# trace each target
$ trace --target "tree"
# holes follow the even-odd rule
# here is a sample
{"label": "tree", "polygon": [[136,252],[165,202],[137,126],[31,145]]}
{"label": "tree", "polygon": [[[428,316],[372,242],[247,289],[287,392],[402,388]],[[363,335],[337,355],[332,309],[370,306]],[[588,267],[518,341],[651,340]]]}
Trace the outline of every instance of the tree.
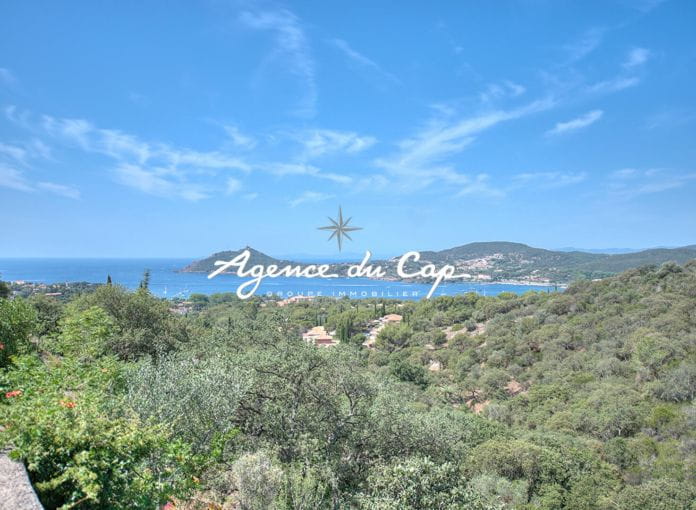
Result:
{"label": "tree", "polygon": [[457,466],[451,463],[436,464],[427,458],[414,457],[380,467],[372,471],[367,482],[368,491],[359,496],[359,508],[382,510],[459,509],[478,510],[491,509],[497,506],[486,504],[474,490],[468,487]]}
{"label": "tree", "polygon": [[10,288],[6,282],[0,281],[0,299],[8,298],[10,296],[11,292]]}
{"label": "tree", "polygon": [[36,313],[33,307],[28,304],[25,300],[17,298],[12,300],[0,299],[0,367],[5,367],[9,362],[10,357],[28,351],[30,347],[29,338],[36,325]]}
{"label": "tree", "polygon": [[379,333],[376,340],[376,348],[391,352],[401,349],[407,346],[413,333],[412,329],[408,326],[404,324],[389,324],[382,329]]}
{"label": "tree", "polygon": [[63,355],[72,356],[81,359],[93,359],[107,353],[107,343],[113,334],[115,329],[114,320],[102,308],[95,306],[83,311],[72,309],[61,322],[61,333],[51,347]]}
{"label": "tree", "polygon": [[112,279],[110,273],[108,276],[107,274],[107,279],[106,284],[110,286],[111,284],[112,286]]}
{"label": "tree", "polygon": [[145,269],[142,280],[141,281],[139,287],[141,289],[147,290],[149,289],[150,279],[150,271],[149,269]]}
{"label": "tree", "polygon": [[53,297],[42,294],[35,294],[29,298],[29,301],[36,311],[37,317],[36,333],[40,336],[46,336],[54,334],[58,331],[58,326],[62,313],[62,306],[60,302]]}
{"label": "tree", "polygon": [[390,372],[401,381],[410,382],[421,388],[427,387],[429,383],[428,377],[426,371],[423,366],[414,364],[407,361],[397,360],[392,363],[390,367]]}

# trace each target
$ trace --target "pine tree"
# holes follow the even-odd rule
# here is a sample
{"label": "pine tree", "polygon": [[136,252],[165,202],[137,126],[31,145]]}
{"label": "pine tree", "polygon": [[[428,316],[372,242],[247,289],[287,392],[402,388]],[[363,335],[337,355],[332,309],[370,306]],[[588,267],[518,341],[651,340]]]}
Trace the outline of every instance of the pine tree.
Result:
{"label": "pine tree", "polygon": [[140,283],[140,289],[148,290],[149,289],[150,277],[150,270],[146,269],[143,274],[143,277]]}
{"label": "pine tree", "polygon": [[110,286],[112,285],[112,279],[110,275],[107,275],[107,277],[106,284]]}

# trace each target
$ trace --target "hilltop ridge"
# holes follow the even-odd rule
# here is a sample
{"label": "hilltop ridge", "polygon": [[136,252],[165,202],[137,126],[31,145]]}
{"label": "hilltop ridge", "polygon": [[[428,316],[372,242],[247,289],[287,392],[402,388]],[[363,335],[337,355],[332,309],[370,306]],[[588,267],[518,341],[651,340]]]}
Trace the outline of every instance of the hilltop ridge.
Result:
{"label": "hilltop ridge", "polygon": [[[476,242],[438,251],[422,251],[420,265],[428,263],[453,265],[462,273],[468,274],[472,280],[496,282],[505,281],[514,281],[522,283],[566,283],[576,279],[590,279],[606,277],[632,268],[672,261],[682,264],[696,257],[696,244],[677,248],[659,248],[620,254],[604,254],[575,251],[568,252],[543,249],[516,242],[494,241],[490,242]],[[273,264],[280,266],[290,264],[305,267],[307,263],[278,259],[247,246],[243,249],[222,251],[193,262],[180,270],[184,272],[213,272],[215,260],[230,260],[247,248],[251,253],[249,265],[261,264],[266,266]],[[397,279],[396,266],[398,257],[386,260],[374,260],[374,264],[381,264],[386,270],[388,279]],[[347,266],[346,262],[330,264],[338,271]]]}

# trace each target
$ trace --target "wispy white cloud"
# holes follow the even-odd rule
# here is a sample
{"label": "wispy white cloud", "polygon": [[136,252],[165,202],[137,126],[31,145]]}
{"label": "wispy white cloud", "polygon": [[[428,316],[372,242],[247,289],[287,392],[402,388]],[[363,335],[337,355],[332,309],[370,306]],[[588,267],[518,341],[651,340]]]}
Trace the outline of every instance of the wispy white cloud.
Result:
{"label": "wispy white cloud", "polygon": [[602,118],[603,114],[603,110],[593,110],[569,121],[557,123],[551,130],[547,131],[547,135],[551,136],[576,131],[589,126]]}
{"label": "wispy white cloud", "polygon": [[369,136],[361,136],[356,133],[324,129],[314,129],[303,132],[299,137],[299,141],[304,147],[304,156],[308,158],[313,158],[336,152],[357,153],[369,148],[377,142],[376,138]]}
{"label": "wispy white cloud", "polygon": [[506,194],[505,189],[493,187],[490,183],[490,176],[486,174],[479,174],[474,177],[467,177],[465,181],[459,183],[459,190],[456,196],[465,196],[469,195],[484,196],[491,198],[503,198]]}
{"label": "wispy white cloud", "polygon": [[38,191],[43,191],[73,199],[80,199],[80,193],[78,189],[74,187],[56,183],[48,182],[39,182],[34,185],[27,178],[24,172],[2,162],[0,162],[0,186],[18,191],[30,193]]}
{"label": "wispy white cloud", "polygon": [[532,102],[519,108],[508,110],[498,110],[466,118],[431,121],[427,127],[412,137],[399,142],[399,150],[395,155],[376,159],[375,165],[398,179],[399,187],[406,192],[424,188],[436,182],[466,190],[471,187],[472,177],[457,171],[447,160],[461,152],[476,139],[479,134],[499,124],[552,108],[554,100],[546,99]]}
{"label": "wispy white cloud", "polygon": [[171,171],[163,169],[144,168],[135,164],[125,163],[120,163],[115,167],[114,171],[116,179],[121,183],[147,194],[164,197],[168,197],[181,198],[186,200],[195,201],[209,197],[208,193],[199,185],[180,180],[170,179]]}
{"label": "wispy white cloud", "polygon": [[401,83],[399,79],[394,75],[384,70],[381,66],[371,59],[351,47],[345,40],[336,38],[329,41],[329,42],[339,49],[348,59],[357,64],[372,71],[379,76],[387,80],[397,84]]}
{"label": "wispy white cloud", "polygon": [[229,125],[224,125],[223,128],[229,137],[231,141],[234,146],[246,149],[252,149],[257,145],[257,141],[252,137],[241,132],[237,126]]}
{"label": "wispy white cloud", "polygon": [[341,184],[349,184],[352,182],[352,178],[346,175],[328,172],[324,172],[315,166],[303,163],[274,163],[266,165],[266,168],[275,175],[282,176],[287,176],[291,175],[298,176],[308,176],[331,181]]}
{"label": "wispy white cloud", "polygon": [[28,181],[27,181],[22,172],[10,166],[4,164],[0,161],[0,187],[8,188],[20,191],[29,192],[34,190]]}
{"label": "wispy white cloud", "polygon": [[610,174],[610,177],[616,179],[623,179],[632,178],[639,175],[639,171],[633,168],[626,168],[620,169],[615,171]]}
{"label": "wispy white cloud", "polygon": [[649,116],[645,122],[645,126],[647,129],[670,128],[676,128],[693,122],[696,118],[696,111],[685,109],[670,109],[660,111]]}
{"label": "wispy white cloud", "polygon": [[636,86],[640,83],[640,78],[633,76],[635,77],[619,77],[595,83],[588,88],[588,91],[594,93],[607,93],[616,92]]}
{"label": "wispy white cloud", "polygon": [[580,172],[576,173],[570,172],[530,172],[517,174],[513,178],[513,184],[516,186],[528,186],[545,189],[563,187],[580,183],[586,180],[587,176],[587,172]]}
{"label": "wispy white cloud", "polygon": [[632,69],[641,66],[646,63],[652,53],[647,49],[638,47],[632,49],[628,54],[622,66],[627,69]]}
{"label": "wispy white cloud", "polygon": [[518,97],[526,92],[526,87],[511,81],[506,80],[500,83],[492,83],[487,86],[484,91],[479,94],[479,98],[481,102],[486,103],[508,97]]}
{"label": "wispy white cloud", "polygon": [[227,179],[226,188],[227,195],[228,194],[233,194],[237,192],[242,188],[242,184],[240,180],[232,177],[231,177]]}
{"label": "wispy white cloud", "polygon": [[57,195],[76,200],[80,198],[80,192],[77,188],[60,184],[49,182],[40,182],[36,185],[38,189],[52,193]]}
{"label": "wispy white cloud", "polygon": [[307,203],[314,203],[327,200],[333,198],[333,195],[321,192],[309,191],[304,191],[301,195],[294,199],[289,202],[292,207],[296,207],[302,204]]}
{"label": "wispy white cloud", "polygon": [[13,159],[17,162],[24,163],[26,159],[27,153],[25,149],[16,145],[0,142],[0,155]]}
{"label": "wispy white cloud", "polygon": [[636,47],[629,51],[622,64],[623,72],[614,78],[597,82],[587,87],[587,91],[591,93],[612,93],[627,89],[636,86],[640,83],[639,72],[651,56],[651,53],[648,49]]}
{"label": "wispy white cloud", "polygon": [[614,197],[626,199],[631,199],[642,195],[659,193],[682,188],[691,183],[696,182],[696,173],[692,172],[676,172],[663,168],[654,168],[643,170],[632,168],[624,168],[611,173],[608,182],[608,187],[609,191]]}
{"label": "wispy white cloud", "polygon": [[308,40],[299,18],[288,9],[273,10],[253,12],[249,11],[242,12],[239,19],[246,26],[253,29],[273,32],[275,36],[275,44],[273,52],[269,58],[287,66],[289,71],[301,81],[305,92],[301,102],[296,111],[298,115],[305,117],[313,117],[316,112],[316,104],[318,95],[315,74],[315,64],[311,52]]}
{"label": "wispy white cloud", "polygon": [[[209,196],[211,186],[207,186],[194,182],[201,174],[232,170],[232,171],[251,172],[252,166],[238,156],[217,150],[207,151],[199,151],[189,148],[175,147],[169,144],[146,142],[133,135],[117,130],[100,128],[85,119],[58,118],[47,115],[42,116],[40,122],[34,122],[26,115],[20,114],[15,110],[7,110],[8,119],[16,121],[27,128],[49,136],[58,142],[83,151],[109,157],[114,163],[113,174],[117,181],[145,193],[163,197],[176,197],[191,200],[198,200]],[[37,153],[49,154],[50,150],[44,143],[34,139],[32,146]]]}
{"label": "wispy white cloud", "polygon": [[565,46],[565,49],[568,55],[569,63],[574,63],[582,59],[597,49],[600,45],[606,32],[606,29],[601,27],[592,27],[584,32],[584,34],[577,40]]}
{"label": "wispy white cloud", "polygon": [[252,193],[247,193],[242,196],[245,200],[250,200],[248,201],[254,200],[259,197],[259,193],[255,192],[250,192]]}

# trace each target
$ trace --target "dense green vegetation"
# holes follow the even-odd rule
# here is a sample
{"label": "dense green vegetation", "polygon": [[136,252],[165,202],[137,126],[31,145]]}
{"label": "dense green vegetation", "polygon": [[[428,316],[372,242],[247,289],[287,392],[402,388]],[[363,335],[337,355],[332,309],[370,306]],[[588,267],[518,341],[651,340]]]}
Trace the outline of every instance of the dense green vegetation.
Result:
{"label": "dense green vegetation", "polygon": [[[152,297],[145,286],[133,293],[109,284],[64,303],[43,296],[0,300],[1,374],[0,437],[26,465],[42,500],[48,508],[152,508],[167,503],[174,508],[312,509],[317,508],[590,510],[695,509],[696,490],[696,261],[637,269],[597,282],[579,281],[562,293],[503,294],[494,298],[472,294],[415,302],[316,299],[279,307],[272,301],[240,301],[230,295],[193,296],[194,310],[185,317],[169,312],[170,303]],[[337,347],[317,348],[300,339],[302,330],[321,323],[343,340]],[[400,313],[404,321],[381,329],[374,350],[360,346],[370,321],[387,313]]]}

